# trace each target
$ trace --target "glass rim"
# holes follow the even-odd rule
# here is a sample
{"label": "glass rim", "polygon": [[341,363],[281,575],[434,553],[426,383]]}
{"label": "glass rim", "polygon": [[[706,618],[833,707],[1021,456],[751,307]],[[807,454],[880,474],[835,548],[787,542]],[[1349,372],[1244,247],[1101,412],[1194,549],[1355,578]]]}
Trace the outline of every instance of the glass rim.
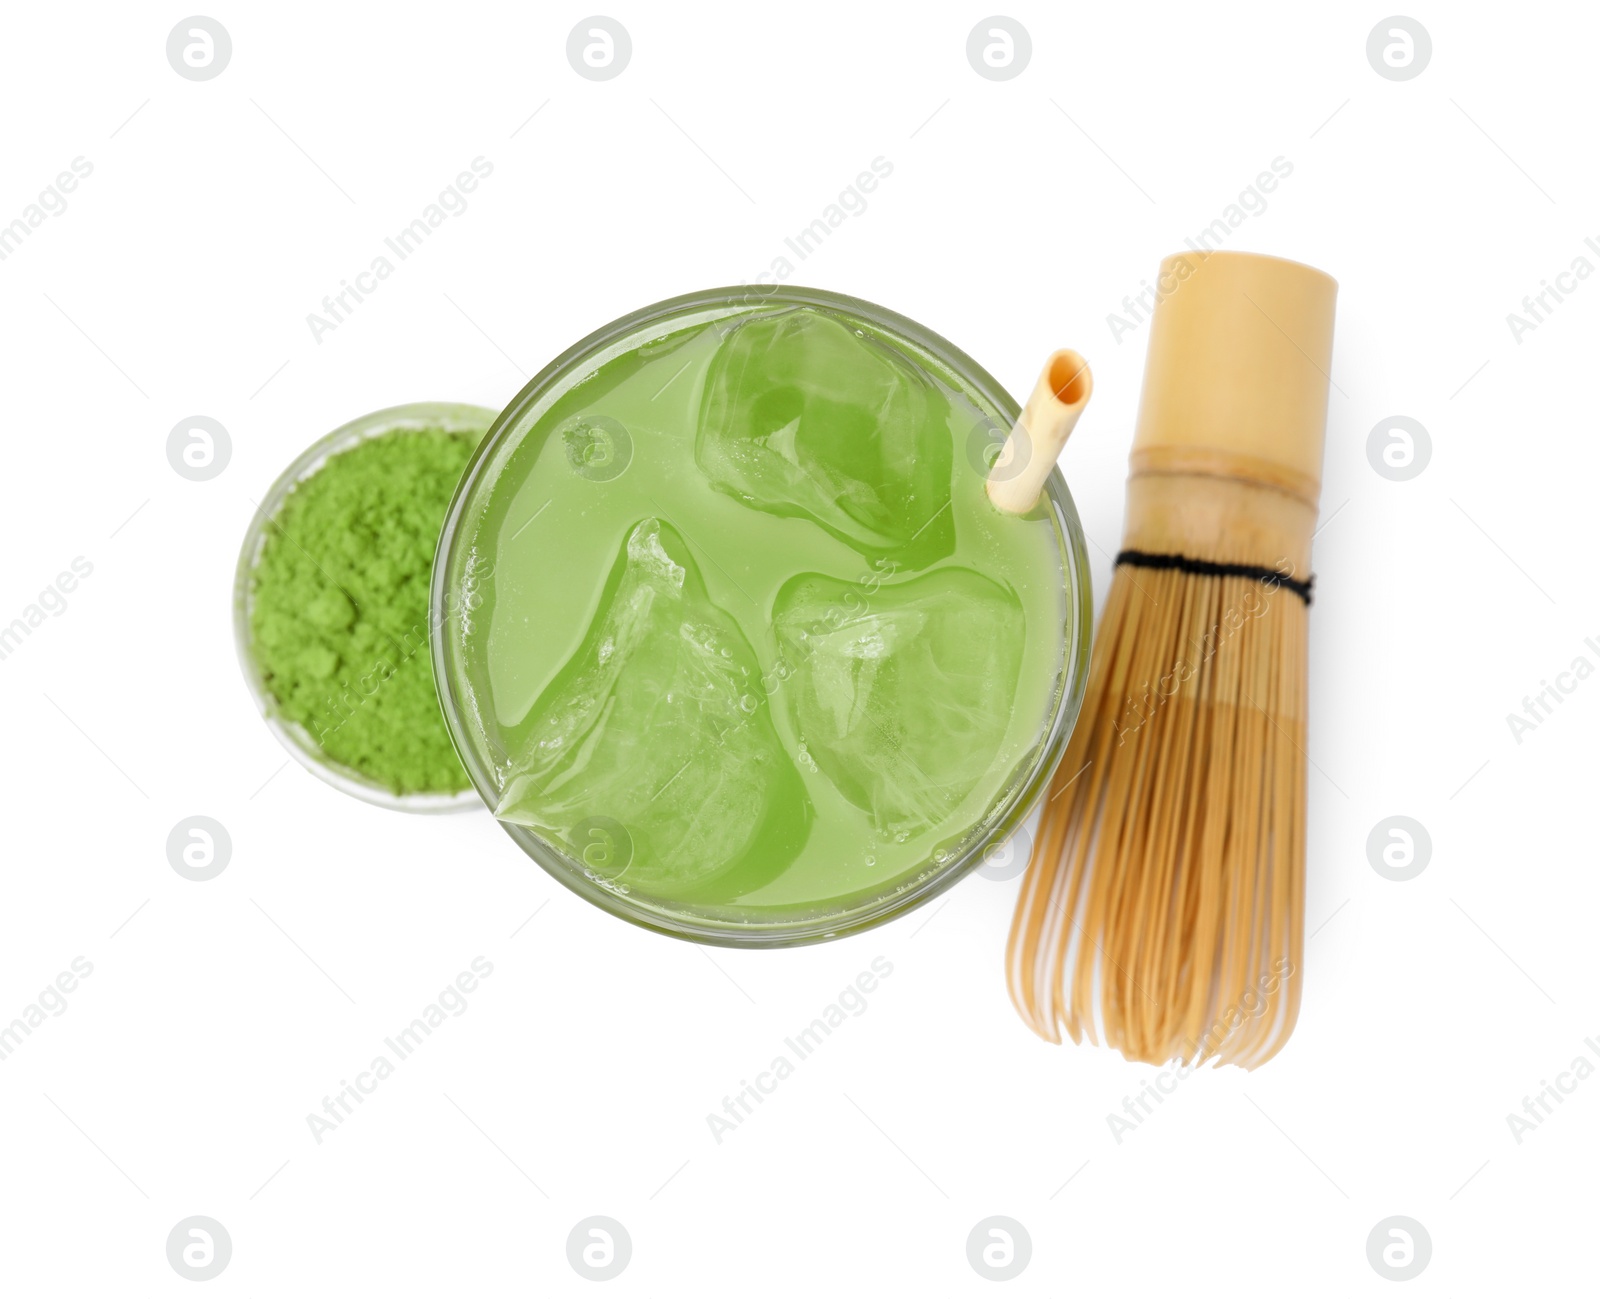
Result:
{"label": "glass rim", "polygon": [[[817,916],[769,922],[699,915],[639,901],[600,884],[558,846],[524,826],[498,821],[519,847],[555,880],[606,912],[653,932],[704,944],[740,948],[784,948],[832,940],[878,926],[918,908],[958,883],[1025,822],[1060,760],[1077,719],[1086,686],[1092,625],[1092,598],[1086,538],[1060,468],[1051,469],[1041,501],[1048,501],[1062,545],[1062,570],[1065,581],[1064,660],[1054,712],[1033,750],[1017,761],[1028,770],[970,831],[960,853],[941,865],[931,862],[911,887],[884,886],[868,901]],[[783,285],[744,285],[709,289],[658,301],[617,318],[570,346],[536,373],[506,406],[480,442],[462,474],[444,524],[434,561],[429,622],[434,675],[446,723],[465,770],[485,805],[493,808],[495,784],[469,733],[452,673],[458,654],[449,627],[451,562],[467,511],[495,454],[554,385],[578,366],[594,369],[608,349],[643,332],[651,324],[704,312],[708,320],[764,306],[815,306],[859,317],[942,366],[1005,417],[1007,430],[1020,418],[1021,406],[986,369],[942,336],[903,315],[865,300],[820,289]]]}
{"label": "glass rim", "polygon": [[308,445],[276,478],[253,513],[238,554],[233,591],[233,625],[236,654],[250,694],[267,727],[289,755],[324,782],[350,796],[379,807],[411,813],[432,814],[467,811],[484,805],[473,783],[458,792],[419,792],[401,794],[325,754],[302,725],[284,719],[255,659],[250,626],[252,579],[269,527],[294,488],[320,470],[330,458],[364,441],[404,430],[474,433],[481,442],[498,414],[489,408],[450,402],[415,402],[389,407],[352,419]]}

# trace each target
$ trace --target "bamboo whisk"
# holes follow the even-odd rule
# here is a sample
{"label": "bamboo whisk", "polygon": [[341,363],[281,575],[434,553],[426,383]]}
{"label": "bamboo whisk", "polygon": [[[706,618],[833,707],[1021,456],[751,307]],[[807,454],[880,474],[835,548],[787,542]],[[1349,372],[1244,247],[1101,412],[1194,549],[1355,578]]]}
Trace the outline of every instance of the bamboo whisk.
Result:
{"label": "bamboo whisk", "polygon": [[1128,485],[1125,536],[1094,647],[1087,693],[1074,735],[1049,790],[1011,930],[1006,963],[1011,997],[1026,1022],[1046,1040],[1103,1041],[1132,1059],[1152,1063],[1217,1061],[1255,1068],[1282,1048],[1295,1024],[1301,997],[1306,810],[1306,671],[1311,537],[1317,513],[1336,285],[1322,272],[1291,262],[1239,252],[1171,256],[1162,265]]}

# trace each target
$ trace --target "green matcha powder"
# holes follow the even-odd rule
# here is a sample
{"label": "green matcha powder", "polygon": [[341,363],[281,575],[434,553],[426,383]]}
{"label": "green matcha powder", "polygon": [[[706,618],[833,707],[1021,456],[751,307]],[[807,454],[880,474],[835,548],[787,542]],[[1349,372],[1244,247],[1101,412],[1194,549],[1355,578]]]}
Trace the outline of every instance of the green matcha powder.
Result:
{"label": "green matcha powder", "polygon": [[429,648],[429,596],[432,559],[451,498],[476,439],[441,432],[403,431],[370,438],[334,456],[291,491],[269,527],[252,576],[251,636],[253,657],[282,718],[300,724],[329,758],[398,794],[460,791],[470,784],[446,731],[434,683]]}

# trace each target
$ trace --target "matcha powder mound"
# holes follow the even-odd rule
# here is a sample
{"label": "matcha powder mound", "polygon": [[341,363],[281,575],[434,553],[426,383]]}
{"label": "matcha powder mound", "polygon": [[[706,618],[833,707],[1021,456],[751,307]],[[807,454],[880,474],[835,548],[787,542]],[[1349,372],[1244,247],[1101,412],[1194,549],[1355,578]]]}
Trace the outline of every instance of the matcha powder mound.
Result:
{"label": "matcha powder mound", "polygon": [[253,655],[280,717],[302,725],[328,757],[399,794],[460,791],[470,784],[447,733],[437,697],[429,652],[429,593],[432,559],[451,497],[475,445],[472,437],[425,431],[399,431],[368,439],[334,456],[291,491],[269,527],[252,575],[250,625]]}

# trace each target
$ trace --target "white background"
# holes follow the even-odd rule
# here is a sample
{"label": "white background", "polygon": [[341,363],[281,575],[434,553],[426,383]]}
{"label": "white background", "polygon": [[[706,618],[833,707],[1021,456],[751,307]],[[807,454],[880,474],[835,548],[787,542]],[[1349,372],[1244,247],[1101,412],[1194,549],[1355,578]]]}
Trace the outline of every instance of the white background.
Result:
{"label": "white background", "polygon": [[[0,360],[8,420],[0,488],[0,624],[20,614],[76,555],[94,572],[0,667],[6,813],[0,1023],[82,955],[94,972],[0,1067],[0,1290],[13,1295],[192,1294],[164,1257],[172,1225],[196,1213],[225,1224],[234,1248],[215,1295],[591,1293],[566,1259],[567,1232],[592,1213],[624,1223],[634,1256],[607,1294],[990,1293],[965,1258],[969,1229],[994,1213],[1022,1222],[1034,1246],[1014,1293],[1388,1293],[1366,1256],[1368,1231],[1394,1213],[1424,1224],[1434,1251],[1412,1294],[1577,1293],[1591,1287],[1600,1076],[1586,1081],[1519,1145],[1505,1117],[1599,1038],[1593,678],[1518,744],[1505,717],[1581,655],[1600,668],[1594,549],[1596,279],[1517,342],[1505,317],[1600,238],[1593,8],[1449,4],[1413,10],[1434,41],[1423,75],[1392,83],[1367,63],[1373,6],[1019,5],[1033,60],[1010,82],[978,77],[964,51],[981,7],[851,4],[619,6],[633,60],[614,81],[580,79],[564,53],[581,9],[515,5],[221,6],[233,59],[214,81],[180,79],[164,54],[179,8],[8,6],[0,39],[0,223],[13,219],[80,155],[94,172],[0,267]],[[877,156],[894,174],[790,279],[877,300],[945,334],[1022,394],[1051,347],[1076,346],[1094,363],[1098,393],[1064,461],[1106,589],[1147,331],[1114,340],[1106,316],[1280,156],[1294,170],[1227,246],[1308,260],[1341,282],[1313,623],[1307,989],[1297,1036],[1265,1070],[1201,1073],[1118,1144],[1106,1118],[1157,1072],[1106,1051],[1037,1042],[1009,1007],[1000,962],[1017,883],[971,878],[935,905],[863,937],[783,954],[703,950],[638,931],[579,902],[522,856],[485,814],[415,819],[354,803],[291,764],[253,712],[233,655],[229,583],[253,501],[302,447],[351,416],[402,401],[451,398],[499,407],[552,355],[615,316],[667,295],[753,278]],[[842,1030],[720,1145],[705,1118],[877,956],[894,972]],[[305,1120],[477,955],[495,971],[448,1024],[319,1146]],[[320,343],[305,319],[478,155],[494,165],[469,205]],[[168,830],[193,813],[221,820],[234,846],[221,877],[194,884],[167,865]],[[194,413],[221,420],[233,442],[226,471],[197,484],[168,467],[167,432]],[[1368,864],[1367,834],[1387,815],[1416,817],[1433,837],[1428,869],[1398,884]],[[1389,482],[1368,463],[1368,433],[1398,413],[1430,430],[1433,458],[1417,478]]]}

